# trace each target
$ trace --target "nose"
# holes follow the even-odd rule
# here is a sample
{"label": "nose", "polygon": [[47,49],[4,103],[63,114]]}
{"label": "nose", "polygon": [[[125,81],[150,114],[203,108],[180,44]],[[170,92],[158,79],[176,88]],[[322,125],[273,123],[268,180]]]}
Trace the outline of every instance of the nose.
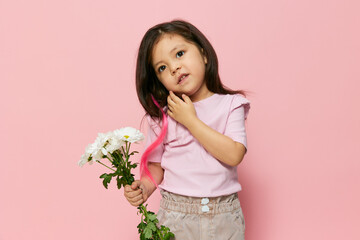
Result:
{"label": "nose", "polygon": [[175,74],[177,70],[181,69],[181,67],[179,63],[174,63],[171,67],[171,72],[173,76]]}

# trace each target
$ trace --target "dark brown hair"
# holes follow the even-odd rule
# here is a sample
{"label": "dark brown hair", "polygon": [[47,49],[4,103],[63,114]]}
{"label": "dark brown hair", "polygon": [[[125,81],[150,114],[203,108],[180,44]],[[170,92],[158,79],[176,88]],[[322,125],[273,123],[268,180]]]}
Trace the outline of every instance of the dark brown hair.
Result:
{"label": "dark brown hair", "polygon": [[152,117],[161,118],[162,116],[160,111],[153,102],[151,98],[151,94],[157,100],[161,107],[167,106],[167,101],[168,91],[158,79],[151,63],[152,59],[152,51],[154,46],[164,34],[176,34],[181,36],[186,40],[196,45],[200,52],[203,48],[203,54],[207,59],[207,63],[205,69],[205,79],[207,88],[212,92],[220,94],[236,94],[238,93],[246,96],[245,91],[241,90],[236,91],[229,89],[222,84],[218,71],[218,59],[214,49],[206,37],[193,25],[183,20],[174,20],[170,22],[166,22],[156,25],[148,30],[145,34],[141,42],[138,53],[136,71],[136,87],[139,100],[147,113]]}

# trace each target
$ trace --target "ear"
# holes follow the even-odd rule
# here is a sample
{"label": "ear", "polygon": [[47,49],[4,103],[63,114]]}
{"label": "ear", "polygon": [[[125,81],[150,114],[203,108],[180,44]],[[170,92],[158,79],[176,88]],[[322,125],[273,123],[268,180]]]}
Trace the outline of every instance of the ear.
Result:
{"label": "ear", "polygon": [[205,64],[207,64],[207,59],[205,55],[204,56],[204,51],[202,47],[201,50]]}

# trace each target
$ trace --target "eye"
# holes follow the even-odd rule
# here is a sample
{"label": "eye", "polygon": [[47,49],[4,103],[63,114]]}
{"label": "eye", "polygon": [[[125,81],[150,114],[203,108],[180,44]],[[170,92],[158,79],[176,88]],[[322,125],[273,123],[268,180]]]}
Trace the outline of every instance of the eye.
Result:
{"label": "eye", "polygon": [[160,72],[164,71],[166,67],[163,65],[158,68],[158,72]]}
{"label": "eye", "polygon": [[178,53],[177,51],[176,57],[180,57],[184,55],[184,51],[179,51]]}

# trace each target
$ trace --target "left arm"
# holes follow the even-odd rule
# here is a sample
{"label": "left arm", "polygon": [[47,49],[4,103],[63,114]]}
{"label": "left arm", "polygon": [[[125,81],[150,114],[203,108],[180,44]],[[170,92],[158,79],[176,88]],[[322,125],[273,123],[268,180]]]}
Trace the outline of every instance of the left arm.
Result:
{"label": "left arm", "polygon": [[199,142],[210,154],[220,161],[231,166],[237,166],[242,160],[246,152],[246,149],[244,145],[238,142],[236,142],[229,137],[224,135],[209,127],[196,116],[196,112],[190,98],[184,94],[182,97],[184,101],[177,97],[174,93],[170,92],[168,99],[168,106],[170,111],[168,111],[169,116],[178,122],[184,125]]}

